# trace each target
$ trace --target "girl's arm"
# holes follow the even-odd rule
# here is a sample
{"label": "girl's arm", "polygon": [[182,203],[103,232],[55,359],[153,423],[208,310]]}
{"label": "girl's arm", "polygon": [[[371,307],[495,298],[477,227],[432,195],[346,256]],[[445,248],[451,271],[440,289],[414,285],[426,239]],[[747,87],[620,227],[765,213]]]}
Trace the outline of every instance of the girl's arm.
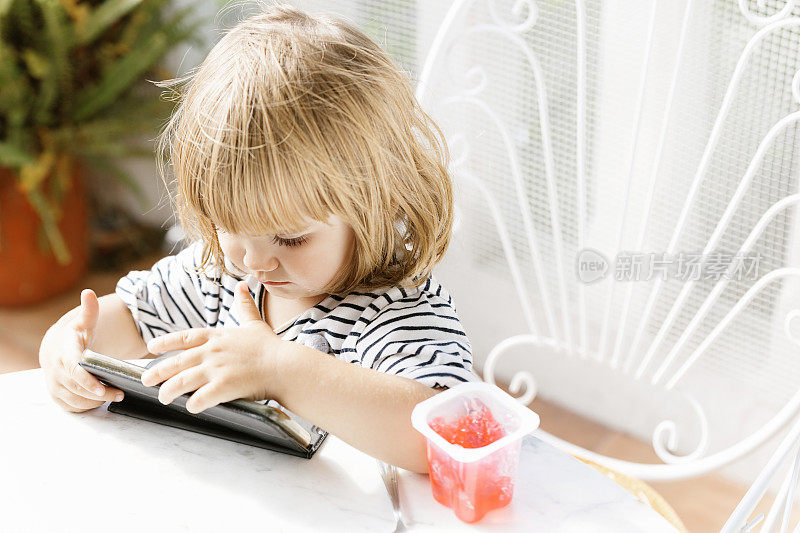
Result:
{"label": "girl's arm", "polygon": [[404,469],[420,473],[428,473],[425,438],[411,426],[411,412],[416,404],[440,392],[408,378],[385,373],[327,356],[312,348],[289,341],[281,347],[279,375],[281,383],[276,386],[276,401],[301,417],[320,427],[367,454]]}

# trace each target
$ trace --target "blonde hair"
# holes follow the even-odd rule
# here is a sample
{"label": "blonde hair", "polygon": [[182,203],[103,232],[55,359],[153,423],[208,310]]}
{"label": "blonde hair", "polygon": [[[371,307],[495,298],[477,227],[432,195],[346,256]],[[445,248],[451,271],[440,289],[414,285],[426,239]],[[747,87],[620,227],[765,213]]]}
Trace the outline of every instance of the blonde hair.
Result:
{"label": "blonde hair", "polygon": [[173,91],[179,103],[157,140],[159,172],[166,185],[165,156],[169,155],[175,173],[177,214],[190,242],[203,240],[203,270],[214,261],[228,275],[215,227],[247,235],[288,233],[300,229],[303,219],[325,221],[333,213],[354,228],[354,259],[336,275],[324,292],[339,294],[397,284],[417,283],[428,275],[449,246],[453,215],[453,188],[446,168],[450,156],[441,130],[415,99],[409,78],[377,44],[348,22],[327,16],[313,17],[287,4],[271,4],[226,32],[192,76],[156,83],[163,88],[188,82],[184,91]]}

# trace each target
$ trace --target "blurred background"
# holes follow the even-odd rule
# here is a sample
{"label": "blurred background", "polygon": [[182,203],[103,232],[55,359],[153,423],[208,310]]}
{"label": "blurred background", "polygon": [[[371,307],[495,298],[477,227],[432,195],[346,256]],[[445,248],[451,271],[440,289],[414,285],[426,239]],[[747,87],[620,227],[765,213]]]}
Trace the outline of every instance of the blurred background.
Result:
{"label": "blurred background", "polygon": [[[634,319],[644,314],[652,279],[637,285],[632,297],[623,286],[583,285],[575,277],[575,258],[586,244],[609,259],[622,249],[666,252],[679,215],[689,200],[698,166],[703,169],[677,250],[698,252],[706,246],[772,126],[797,108],[800,31],[790,26],[761,40],[731,94],[732,77],[758,29],[800,14],[793,2],[720,0],[659,2],[565,0],[460,2],[444,0],[287,1],[310,12],[330,12],[349,19],[382,45],[406,72],[429,110],[445,129],[453,151],[458,203],[456,238],[437,274],[452,294],[473,345],[475,370],[486,379],[484,364],[498,342],[549,321],[555,347],[569,324],[588,323],[581,346],[631,346]],[[89,286],[99,295],[111,293],[119,277],[182,248],[182,236],[155,164],[154,139],[175,105],[150,82],[183,76],[199,64],[224,31],[259,8],[254,2],[164,0],[0,1],[0,285],[0,373],[38,368],[38,347],[46,328],[79,302],[80,291]],[[701,425],[690,401],[628,379],[606,365],[579,363],[543,346],[519,350],[492,369],[491,377],[505,390],[521,369],[534,375],[539,393],[530,403],[547,431],[589,450],[632,461],[661,463],[653,448],[654,428],[668,418],[682,429],[673,451],[690,455],[706,432],[710,452],[722,450],[755,431],[795,396],[800,376],[796,345],[784,336],[782,322],[800,296],[797,283],[786,282],[760,294],[686,377],[687,388],[705,407]],[[718,531],[770,454],[770,445],[737,464],[686,480],[653,483],[691,531]],[[715,249],[737,250],[765,211],[798,190],[795,122],[775,133],[732,221]],[[794,206],[771,222],[755,246],[766,272],[798,261]],[[731,284],[686,346],[695,350],[753,284]],[[701,283],[678,314],[654,360],[675,345],[715,285]],[[643,335],[656,339],[682,286],[666,283]],[[480,96],[494,115],[464,109],[449,111],[455,95]],[[511,186],[515,172],[524,175],[530,220],[516,207],[520,191]],[[532,232],[542,247],[540,258],[530,248]],[[537,259],[551,267],[536,279]],[[719,113],[727,104],[724,126],[717,128]],[[545,312],[549,296],[558,319]],[[464,177],[479,175],[480,188]],[[711,138],[714,157],[705,158]]]}

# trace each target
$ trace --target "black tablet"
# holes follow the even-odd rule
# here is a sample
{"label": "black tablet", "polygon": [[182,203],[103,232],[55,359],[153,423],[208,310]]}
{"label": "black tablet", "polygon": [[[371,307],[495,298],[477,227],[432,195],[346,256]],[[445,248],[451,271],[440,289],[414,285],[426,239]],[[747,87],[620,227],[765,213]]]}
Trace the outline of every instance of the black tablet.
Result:
{"label": "black tablet", "polygon": [[307,458],[311,458],[327,436],[327,432],[292,413],[273,400],[264,404],[257,402],[240,399],[216,405],[198,413],[190,413],[186,408],[186,402],[194,391],[175,398],[169,405],[163,405],[158,398],[160,385],[146,387],[141,382],[141,375],[148,368],[165,358],[164,356],[150,361],[146,368],[89,350],[85,350],[79,364],[105,384],[122,390],[126,396],[122,401],[108,403],[109,411],[238,442]]}

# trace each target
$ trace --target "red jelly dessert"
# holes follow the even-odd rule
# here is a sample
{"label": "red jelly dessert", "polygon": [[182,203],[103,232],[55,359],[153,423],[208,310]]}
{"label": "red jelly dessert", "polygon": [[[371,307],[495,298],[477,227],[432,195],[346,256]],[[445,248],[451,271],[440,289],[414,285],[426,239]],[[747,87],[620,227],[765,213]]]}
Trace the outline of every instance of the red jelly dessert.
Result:
{"label": "red jelly dessert", "polygon": [[[465,463],[456,460],[428,441],[429,471],[433,495],[436,500],[453,509],[458,518],[466,522],[474,522],[481,519],[488,511],[505,506],[510,502],[513,494],[513,475],[516,470],[520,443],[505,447],[475,462]],[[429,423],[432,429],[450,443],[466,448],[479,448],[488,445],[505,436],[506,431],[484,404],[450,421],[438,416]]]}
{"label": "red jelly dessert", "polygon": [[477,448],[485,446],[503,437],[506,433],[502,426],[493,416],[490,410],[481,403],[477,409],[472,409],[469,413],[458,418],[452,422],[448,423],[441,417],[435,419],[430,422],[430,427],[449,442],[467,448]]}

